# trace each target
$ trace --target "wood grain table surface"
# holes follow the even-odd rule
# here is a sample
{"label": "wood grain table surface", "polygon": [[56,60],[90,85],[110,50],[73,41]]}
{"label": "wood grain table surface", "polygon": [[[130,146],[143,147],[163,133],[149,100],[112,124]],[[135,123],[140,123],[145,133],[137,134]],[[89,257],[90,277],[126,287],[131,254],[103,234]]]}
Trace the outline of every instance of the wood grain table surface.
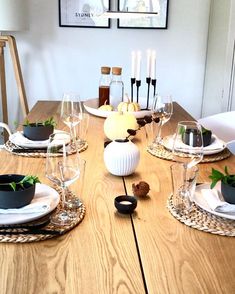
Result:
{"label": "wood grain table surface", "polygon": [[[105,138],[103,128],[104,119],[91,115],[87,138],[88,144],[88,149],[79,155],[87,161],[84,190],[81,198],[86,207],[86,214],[84,220],[75,228],[65,235],[48,240],[24,244],[0,243],[0,262],[1,266],[0,283],[0,293],[81,293],[87,294],[108,293],[235,293],[235,239],[231,237],[226,237],[198,231],[179,222],[170,214],[166,207],[166,201],[171,192],[170,166],[172,162],[156,158],[147,152],[144,130],[139,131],[134,141],[140,149],[141,157],[139,166],[133,175],[125,178],[113,176],[107,172],[103,160],[104,142]],[[48,185],[53,185],[45,176],[45,158],[29,158],[11,154],[4,150],[0,150],[1,174],[12,173],[34,174],[38,176],[42,182]],[[144,180],[150,184],[151,189],[147,200],[139,200],[136,212],[131,215],[122,215],[117,212],[114,206],[114,198],[125,193],[132,194],[131,185],[140,181]],[[38,101],[30,112],[28,117],[30,121],[45,119],[52,115],[56,118],[58,124],[56,128],[66,130],[66,126],[59,119],[60,101]],[[212,166],[221,170],[226,164],[234,173],[235,155],[225,160],[208,164],[199,164],[199,182],[207,182]],[[163,128],[163,136],[174,133],[177,121],[192,119],[188,113],[175,103],[173,117]]]}

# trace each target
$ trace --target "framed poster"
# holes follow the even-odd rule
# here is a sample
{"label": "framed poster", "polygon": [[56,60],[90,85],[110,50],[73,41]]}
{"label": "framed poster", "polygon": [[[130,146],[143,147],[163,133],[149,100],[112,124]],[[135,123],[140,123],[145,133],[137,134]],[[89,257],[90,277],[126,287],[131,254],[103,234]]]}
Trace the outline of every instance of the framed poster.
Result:
{"label": "framed poster", "polygon": [[59,0],[59,26],[64,27],[80,27],[103,28],[110,28],[110,20],[98,16],[103,13],[103,12],[110,9],[110,0]]}
{"label": "framed poster", "polygon": [[118,28],[135,28],[158,29],[167,29],[168,13],[168,4],[169,0],[118,0],[118,11],[139,12],[158,12],[158,16],[150,17],[146,16],[137,18],[127,18],[119,19],[117,24]]}

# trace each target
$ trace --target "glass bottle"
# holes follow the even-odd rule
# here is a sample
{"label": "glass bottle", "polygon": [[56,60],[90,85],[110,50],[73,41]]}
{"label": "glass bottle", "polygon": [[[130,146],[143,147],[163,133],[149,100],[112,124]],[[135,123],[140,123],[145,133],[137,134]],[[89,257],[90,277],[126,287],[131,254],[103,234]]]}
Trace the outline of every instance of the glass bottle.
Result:
{"label": "glass bottle", "polygon": [[110,86],[110,67],[103,66],[102,68],[101,66],[101,75],[99,85],[99,106],[104,105],[106,101],[106,104],[109,104]]}
{"label": "glass bottle", "polygon": [[110,100],[109,98],[110,105],[111,105],[115,108],[113,109],[117,109],[118,104],[123,101],[124,85],[122,79],[122,68],[118,67],[113,67],[112,70],[112,79],[110,85]]}

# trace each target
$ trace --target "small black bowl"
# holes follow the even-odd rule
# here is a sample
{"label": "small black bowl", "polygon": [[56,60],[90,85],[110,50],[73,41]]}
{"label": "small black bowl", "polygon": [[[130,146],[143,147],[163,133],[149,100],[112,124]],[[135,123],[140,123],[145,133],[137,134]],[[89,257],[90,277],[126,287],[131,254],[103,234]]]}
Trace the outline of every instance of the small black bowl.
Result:
{"label": "small black bowl", "polygon": [[41,141],[49,139],[49,137],[54,131],[54,127],[52,126],[44,126],[43,124],[39,123],[38,124],[34,123],[30,123],[29,125],[24,125],[23,128],[23,135],[30,140],[35,141]]}
{"label": "small black bowl", "polygon": [[[183,142],[188,145],[189,145],[190,141],[191,134],[193,137],[193,147],[197,147],[199,143],[199,147],[201,145],[201,141],[197,130],[192,128],[193,129],[188,129],[183,135]],[[203,143],[203,147],[205,147],[211,144],[212,136],[212,132],[209,130],[207,130],[202,133]]]}
{"label": "small black bowl", "polygon": [[12,174],[8,174],[4,175],[0,175],[0,208],[5,209],[15,208],[19,208],[28,205],[32,200],[35,194],[35,184],[33,185],[28,184],[24,184],[24,189],[18,186],[17,187],[18,190],[14,191],[10,186],[9,183],[14,182],[16,183],[20,181],[25,177],[24,175]]}
{"label": "small black bowl", "polygon": [[135,197],[131,196],[122,195],[117,197],[116,196],[114,203],[115,206],[120,213],[127,214],[133,213],[133,212],[137,206],[137,199]]}
{"label": "small black bowl", "polygon": [[235,204],[235,187],[224,183],[222,181],[221,183],[221,192],[225,201],[231,204]]}

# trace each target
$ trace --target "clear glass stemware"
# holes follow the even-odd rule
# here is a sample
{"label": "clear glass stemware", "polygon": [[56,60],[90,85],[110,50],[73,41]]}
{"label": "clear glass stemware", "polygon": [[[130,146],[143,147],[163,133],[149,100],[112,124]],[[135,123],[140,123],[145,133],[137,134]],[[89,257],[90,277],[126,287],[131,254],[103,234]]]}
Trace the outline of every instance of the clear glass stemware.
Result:
{"label": "clear glass stemware", "polygon": [[[61,187],[61,210],[54,214],[51,218],[51,222],[57,225],[68,225],[73,221],[75,216],[74,212],[65,209],[66,195],[67,191],[67,187],[79,178],[80,171],[79,170],[79,159],[78,154],[71,156],[68,153],[68,146],[70,142],[71,138],[68,133],[61,132],[57,132],[50,136],[47,150],[46,165],[46,175],[49,180]],[[61,156],[58,156],[58,153],[61,153]]]}
{"label": "clear glass stemware", "polygon": [[202,134],[201,125],[194,121],[182,121],[178,123],[175,135],[174,134],[173,149],[172,147],[173,159],[174,161],[179,162],[183,164],[184,170],[183,181],[181,191],[180,189],[181,197],[189,202],[191,195],[189,187],[190,187],[190,180],[187,180],[187,172],[199,163],[203,158],[203,141]]}
{"label": "clear glass stemware", "polygon": [[151,109],[153,121],[153,123],[159,120],[157,131],[151,147],[155,147],[159,144],[161,144],[162,139],[161,134],[162,126],[167,123],[170,119],[172,115],[173,111],[173,106],[172,99],[171,95],[164,96],[157,94],[156,94],[153,100],[153,103]]}
{"label": "clear glass stemware", "polygon": [[65,124],[69,127],[73,145],[73,147],[77,147],[76,142],[77,137],[76,130],[76,126],[81,122],[82,118],[82,112],[83,114],[82,106],[79,95],[75,93],[69,92],[71,93],[64,93],[61,108],[61,118]]}
{"label": "clear glass stemware", "polygon": [[203,156],[203,145],[202,132],[201,125],[194,121],[182,121],[178,123],[175,135],[174,134],[173,149],[172,148],[173,155],[173,159],[178,162],[185,163],[185,168],[194,166],[202,160]]}

